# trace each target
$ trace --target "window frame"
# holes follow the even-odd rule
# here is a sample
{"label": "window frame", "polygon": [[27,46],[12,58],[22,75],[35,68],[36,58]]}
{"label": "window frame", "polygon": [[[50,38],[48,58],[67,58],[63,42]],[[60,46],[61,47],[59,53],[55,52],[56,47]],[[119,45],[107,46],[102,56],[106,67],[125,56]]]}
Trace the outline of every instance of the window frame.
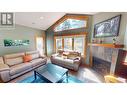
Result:
{"label": "window frame", "polygon": [[[55,51],[57,52],[57,48],[58,50],[57,45],[56,42],[57,44],[57,39],[61,39],[63,41],[63,39],[59,37],[56,37],[54,41],[55,41],[55,49],[56,47]],[[63,47],[63,42],[62,43],[62,49]]]}
{"label": "window frame", "polygon": [[55,31],[55,28],[65,21],[65,20],[70,19],[82,20],[86,21],[86,28],[84,24],[84,27],[76,28],[72,29],[62,30],[63,31],[72,30],[83,28],[87,29],[88,27],[88,16],[80,15],[66,15],[64,16],[60,19],[53,25],[53,29],[55,33],[60,32],[62,31],[59,31]]}
{"label": "window frame", "polygon": [[81,35],[82,36],[78,36],[73,38],[74,42],[73,41],[74,46],[73,44],[73,50],[76,51],[75,48],[75,39],[78,38],[83,38],[83,44],[82,42],[83,48],[83,53],[80,53],[84,55],[85,45],[85,37]]}
{"label": "window frame", "polygon": [[74,50],[74,37],[84,37],[84,55],[83,53],[84,58],[86,58],[86,54],[87,44],[87,38],[88,32],[82,32],[78,34],[63,34],[62,36],[56,35],[54,37],[54,52],[57,53],[56,46],[56,39],[58,38],[62,38],[62,49],[64,49],[64,38],[67,37],[67,38],[72,37],[72,50]]}
{"label": "window frame", "polygon": [[65,40],[66,38],[70,38],[71,40],[71,48],[73,51],[73,37],[72,36],[68,37],[70,36],[66,37],[62,37],[62,38],[64,41],[64,48],[63,48],[65,51]]}

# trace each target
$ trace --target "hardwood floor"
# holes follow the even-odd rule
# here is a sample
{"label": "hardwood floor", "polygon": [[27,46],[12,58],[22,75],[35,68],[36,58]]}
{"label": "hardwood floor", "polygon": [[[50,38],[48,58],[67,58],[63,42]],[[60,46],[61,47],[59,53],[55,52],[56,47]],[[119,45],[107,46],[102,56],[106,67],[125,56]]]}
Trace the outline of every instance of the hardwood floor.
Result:
{"label": "hardwood floor", "polygon": [[75,76],[80,80],[86,83],[104,83],[104,78],[101,76],[96,72],[92,69],[87,67],[86,67],[82,64],[79,68],[79,70],[77,72],[73,71],[70,70],[69,73],[74,76]]}
{"label": "hardwood floor", "polygon": [[[78,68],[80,69],[76,72],[71,70],[69,70],[69,74],[74,76],[77,77],[77,78],[85,83],[103,83],[104,81],[103,77],[102,77],[97,73],[93,70],[89,68],[87,68],[83,65],[82,65]],[[10,81],[9,83],[15,83],[28,77],[28,76],[32,76],[33,72],[32,70],[31,72],[29,72],[17,78]]]}

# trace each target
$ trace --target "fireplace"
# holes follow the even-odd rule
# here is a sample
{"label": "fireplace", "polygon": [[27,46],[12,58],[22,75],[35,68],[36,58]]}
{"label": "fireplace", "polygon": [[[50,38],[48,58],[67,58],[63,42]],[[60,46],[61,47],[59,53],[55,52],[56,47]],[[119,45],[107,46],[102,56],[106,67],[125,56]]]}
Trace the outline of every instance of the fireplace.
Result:
{"label": "fireplace", "polygon": [[[120,44],[114,44],[98,43],[91,43],[87,44],[90,46],[90,54],[89,58],[90,66],[97,72],[101,75],[103,76],[111,74],[111,75],[115,75],[115,74],[119,75],[121,71],[118,64],[118,57],[119,49],[120,51],[123,47],[124,49],[124,45]],[[125,66],[126,64],[126,68],[127,66],[127,62],[125,60],[124,65]],[[126,74],[125,72],[126,77],[127,75],[127,73]],[[126,71],[127,72],[127,68],[126,69]]]}
{"label": "fireplace", "polygon": [[94,70],[98,73],[103,76],[105,75],[109,75],[110,74],[111,62],[106,61],[96,57],[93,57],[93,67],[92,65],[93,70]]}

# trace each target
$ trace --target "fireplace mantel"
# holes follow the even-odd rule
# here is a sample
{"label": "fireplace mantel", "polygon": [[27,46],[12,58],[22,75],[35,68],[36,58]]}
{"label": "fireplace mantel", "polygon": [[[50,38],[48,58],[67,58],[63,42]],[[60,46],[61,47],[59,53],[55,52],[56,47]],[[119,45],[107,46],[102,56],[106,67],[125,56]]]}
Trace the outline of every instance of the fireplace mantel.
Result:
{"label": "fireplace mantel", "polygon": [[88,43],[88,45],[90,48],[90,55],[89,60],[91,68],[93,64],[93,56],[92,51],[93,53],[93,47],[96,47],[94,46],[98,47],[111,48],[112,50],[111,57],[112,55],[111,63],[110,74],[112,74],[113,76],[114,73],[117,60],[118,53],[119,49],[125,48],[124,47],[124,45],[120,44],[113,44],[99,43]]}
{"label": "fireplace mantel", "polygon": [[97,46],[110,48],[124,48],[124,45],[120,44],[107,44],[101,43],[103,44],[95,43],[90,43],[87,45],[92,46]]}

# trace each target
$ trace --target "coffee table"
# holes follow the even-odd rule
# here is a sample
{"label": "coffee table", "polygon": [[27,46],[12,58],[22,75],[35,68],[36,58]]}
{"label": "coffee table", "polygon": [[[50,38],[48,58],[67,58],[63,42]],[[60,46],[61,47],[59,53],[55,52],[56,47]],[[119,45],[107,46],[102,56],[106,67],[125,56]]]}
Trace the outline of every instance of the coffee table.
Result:
{"label": "coffee table", "polygon": [[67,83],[68,81],[68,69],[62,67],[49,63],[47,64],[42,66],[34,70],[35,81],[37,77],[37,75],[42,79],[52,83],[57,83],[61,81],[61,79],[62,81],[65,75],[66,77]]}

